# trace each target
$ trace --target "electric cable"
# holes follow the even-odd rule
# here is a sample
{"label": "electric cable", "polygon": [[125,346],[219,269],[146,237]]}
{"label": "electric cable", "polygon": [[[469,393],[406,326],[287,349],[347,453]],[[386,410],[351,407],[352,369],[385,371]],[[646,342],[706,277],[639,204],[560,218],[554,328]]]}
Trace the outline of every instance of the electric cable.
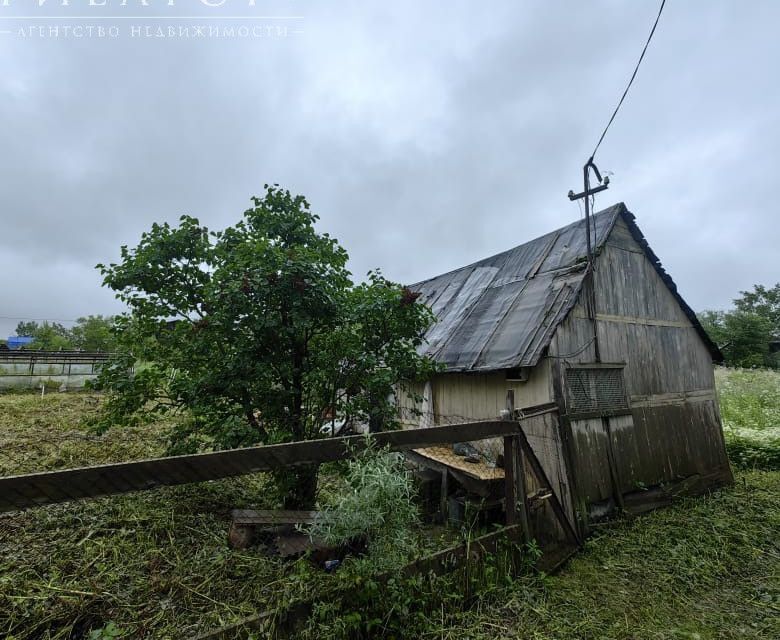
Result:
{"label": "electric cable", "polygon": [[655,32],[664,8],[666,0],[662,0],[656,19],[629,81],[618,103],[598,141],[591,155],[592,160],[623,103],[634,80],[637,74],[646,52]]}

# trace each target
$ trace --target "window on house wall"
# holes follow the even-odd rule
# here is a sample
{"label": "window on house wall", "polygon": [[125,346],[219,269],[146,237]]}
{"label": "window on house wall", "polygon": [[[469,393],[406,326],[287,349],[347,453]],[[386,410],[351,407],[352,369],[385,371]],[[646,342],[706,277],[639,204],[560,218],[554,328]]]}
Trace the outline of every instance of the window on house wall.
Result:
{"label": "window on house wall", "polygon": [[624,382],[622,364],[596,366],[579,366],[567,368],[565,373],[566,379],[566,397],[568,413],[575,415],[587,414],[591,415],[595,414],[606,415],[627,411],[629,407]]}

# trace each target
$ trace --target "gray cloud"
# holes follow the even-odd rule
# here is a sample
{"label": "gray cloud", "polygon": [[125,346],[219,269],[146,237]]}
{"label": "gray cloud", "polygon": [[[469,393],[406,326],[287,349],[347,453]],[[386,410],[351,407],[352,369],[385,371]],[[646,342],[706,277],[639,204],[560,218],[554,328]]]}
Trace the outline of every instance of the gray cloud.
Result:
{"label": "gray cloud", "polygon": [[[57,40],[0,35],[0,204],[3,213],[0,237],[0,317],[68,318],[118,310],[110,292],[103,290],[93,264],[116,258],[120,244],[133,244],[150,223],[192,213],[214,229],[235,222],[264,182],[276,182],[306,195],[322,218],[321,227],[339,238],[350,252],[357,276],[376,266],[397,280],[412,282],[493,254],[579,217],[579,209],[564,196],[581,181],[581,169],[629,76],[658,7],[656,3],[469,2],[319,3],[268,1],[264,13],[303,15],[301,34],[262,40],[183,40],[173,39]],[[598,166],[615,172],[610,190],[598,198],[597,206],[624,200],[691,305],[696,309],[726,307],[741,288],[778,281],[774,192],[780,94],[775,78],[780,46],[774,33],[780,6],[770,1],[750,5],[702,2],[669,3],[637,81],[597,157]],[[0,336],[12,330],[17,321],[0,319]]]}

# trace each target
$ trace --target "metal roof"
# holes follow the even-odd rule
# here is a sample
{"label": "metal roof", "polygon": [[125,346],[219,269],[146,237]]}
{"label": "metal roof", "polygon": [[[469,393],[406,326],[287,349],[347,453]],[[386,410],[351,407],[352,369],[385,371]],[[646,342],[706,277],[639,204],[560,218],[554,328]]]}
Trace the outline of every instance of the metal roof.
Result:
{"label": "metal roof", "polygon": [[[438,320],[428,331],[421,350],[443,365],[446,371],[487,371],[537,365],[556,329],[576,303],[586,269],[585,220],[581,220],[514,248],[470,265],[416,284],[409,287],[422,293],[421,300],[431,306]],[[678,300],[717,361],[723,357],[696,320],[695,314],[677,293],[676,287],[652,251],[623,203],[619,203],[593,215],[594,253],[604,244],[618,217],[622,217],[661,277]]]}

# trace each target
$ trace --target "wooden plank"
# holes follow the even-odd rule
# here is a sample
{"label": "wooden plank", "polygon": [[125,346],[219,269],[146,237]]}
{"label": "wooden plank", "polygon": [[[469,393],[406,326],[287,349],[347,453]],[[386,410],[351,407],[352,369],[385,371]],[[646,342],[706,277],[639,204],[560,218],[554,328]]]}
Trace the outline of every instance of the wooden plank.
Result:
{"label": "wooden plank", "polygon": [[[77,499],[104,496],[138,490],[225,478],[295,466],[315,464],[343,459],[364,448],[368,441],[364,436],[343,437],[255,447],[131,462],[118,463],[0,478],[0,512]],[[370,441],[394,451],[406,451],[430,446],[483,439],[518,433],[518,423],[496,420],[450,425],[420,429],[374,433]]]}
{"label": "wooden plank", "polygon": [[[622,511],[625,507],[623,499],[622,486],[617,464],[614,448],[612,433],[610,425],[610,421],[608,417],[602,417],[602,423],[606,437],[608,463],[612,487],[613,497]],[[631,427],[633,430],[633,421]]]}
{"label": "wooden plank", "polygon": [[504,479],[504,471],[501,467],[490,466],[486,463],[482,461],[478,462],[467,462],[464,456],[459,456],[454,453],[451,446],[443,447],[430,447],[422,449],[413,450],[413,453],[458,471],[480,481],[500,481]]}
{"label": "wooden plank", "polygon": [[524,472],[520,458],[520,449],[515,436],[504,436],[505,496],[506,523],[508,527],[519,525],[525,543],[531,539],[527,510],[526,493],[524,487]]}
{"label": "wooden plank", "polygon": [[525,434],[521,429],[519,434],[516,436],[522,450],[525,454],[528,463],[540,484],[547,488],[551,491],[550,503],[557,518],[570,538],[578,547],[582,545],[581,539],[576,530],[573,524],[569,519],[543,467],[534,452]]}
{"label": "wooden plank", "polygon": [[267,510],[237,509],[230,512],[234,523],[242,525],[270,525],[293,524],[312,524],[319,515],[319,511],[293,510]]}
{"label": "wooden plank", "polygon": [[[525,482],[525,473],[520,445],[517,435],[509,435],[504,437],[505,502],[505,506],[507,526],[520,525],[523,543],[531,540]],[[513,390],[508,390],[506,397],[506,414],[512,421],[515,412],[514,401],[514,394]]]}
{"label": "wooden plank", "polygon": [[500,477],[490,480],[479,479],[473,476],[462,473],[448,464],[437,459],[426,456],[420,454],[429,450],[421,450],[420,452],[414,451],[403,452],[407,458],[424,468],[430,469],[442,473],[447,472],[460,484],[469,492],[484,498],[501,493],[503,489],[504,474],[502,468]]}
{"label": "wooden plank", "polygon": [[[565,462],[566,474],[572,497],[572,507],[575,514],[582,514],[586,512],[586,505],[581,493],[578,481],[574,461],[573,442],[573,433],[570,419],[566,414],[565,397],[563,387],[563,373],[560,359],[556,358],[552,362],[552,379],[554,391],[554,397],[559,409],[558,429]],[[576,532],[575,539],[581,540],[585,529],[584,515],[579,515],[573,524]],[[521,439],[530,451],[530,446],[521,428]],[[540,467],[541,474],[545,471]]]}

